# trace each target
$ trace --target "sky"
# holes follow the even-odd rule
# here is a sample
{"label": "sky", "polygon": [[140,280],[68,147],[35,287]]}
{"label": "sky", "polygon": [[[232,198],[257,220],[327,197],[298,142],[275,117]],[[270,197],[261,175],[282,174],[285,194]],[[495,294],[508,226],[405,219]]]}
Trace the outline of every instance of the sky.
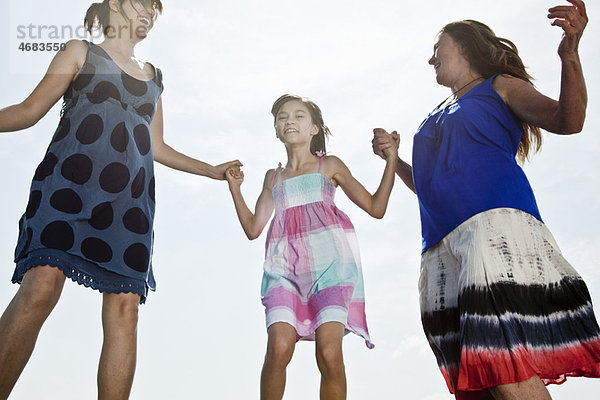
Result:
{"label": "sky", "polygon": [[[566,2],[550,0],[486,0],[401,2],[389,0],[226,0],[220,1],[164,0],[165,9],[147,39],[136,48],[136,55],[162,69],[165,88],[163,95],[166,143],[188,154],[214,164],[237,158],[243,162],[246,177],[242,190],[251,205],[256,201],[265,171],[285,161],[285,149],[275,137],[270,109],[274,99],[287,92],[309,97],[322,108],[325,121],[333,133],[327,150],[342,159],[361,183],[376,191],[385,162],[371,153],[372,128],[381,127],[401,133],[400,156],[410,162],[413,133],[429,111],[451,92],[436,84],[433,68],[427,64],[438,30],[449,21],[474,18],[488,24],[498,34],[515,42],[538,90],[557,99],[560,87],[560,63],[556,51],[562,33],[546,17],[548,7]],[[260,290],[266,231],[256,241],[248,241],[239,225],[226,184],[155,165],[157,200],[153,265],[158,286],[141,308],[138,335],[138,363],[131,399],[258,399],[259,377],[267,339]],[[345,336],[344,348],[349,400],[392,399],[442,400],[451,399],[420,325],[417,285],[420,253],[420,225],[416,197],[397,179],[385,218],[375,221],[338,191],[336,202],[355,224],[360,246],[365,284],[367,321],[375,348],[369,351],[359,337]],[[587,282],[594,303],[600,308],[600,271],[596,254],[600,238],[600,157],[600,99],[600,54],[599,3],[588,1],[590,21],[582,39],[580,52],[589,96],[587,119],[582,134],[562,138],[545,132],[543,148],[524,168],[536,195],[541,214],[568,259]],[[90,399],[96,397],[96,372],[101,345],[101,294],[67,281],[60,302],[42,329],[34,354],[13,391],[12,399]],[[22,101],[41,79],[53,54],[18,51],[21,42],[64,42],[72,37],[48,38],[51,28],[43,30],[43,38],[19,38],[19,26],[69,26],[76,34],[89,5],[84,1],[64,0],[27,2],[8,0],[8,12],[0,13],[0,108]],[[24,131],[0,135],[0,170],[3,193],[0,199],[0,309],[5,309],[18,287],[10,283],[19,218],[25,210],[31,179],[46,150],[59,119],[59,103],[37,125]],[[300,342],[288,370],[285,400],[317,399],[320,382],[312,342]],[[594,398],[600,389],[600,381],[579,378],[549,389],[554,399]]]}

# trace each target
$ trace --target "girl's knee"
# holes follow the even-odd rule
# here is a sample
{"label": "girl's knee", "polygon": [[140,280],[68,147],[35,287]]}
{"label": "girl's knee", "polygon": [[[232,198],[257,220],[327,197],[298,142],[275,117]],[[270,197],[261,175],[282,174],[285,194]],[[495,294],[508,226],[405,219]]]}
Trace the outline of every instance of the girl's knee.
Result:
{"label": "girl's knee", "polygon": [[295,341],[290,340],[286,338],[278,336],[273,336],[269,338],[267,348],[266,361],[270,363],[282,366],[286,366],[291,360],[294,351],[295,345]]}
{"label": "girl's knee", "polygon": [[316,354],[317,364],[321,373],[330,373],[342,371],[344,370],[343,355],[341,346],[337,344],[317,345]]}

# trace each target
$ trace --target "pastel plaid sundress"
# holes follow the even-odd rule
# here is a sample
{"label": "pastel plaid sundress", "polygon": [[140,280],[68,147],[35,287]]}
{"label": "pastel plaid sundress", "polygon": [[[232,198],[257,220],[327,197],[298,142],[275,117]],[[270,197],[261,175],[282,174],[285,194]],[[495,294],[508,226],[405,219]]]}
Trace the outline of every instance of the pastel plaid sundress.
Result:
{"label": "pastel plaid sundress", "polygon": [[334,203],[335,187],[327,177],[320,173],[321,161],[318,172],[298,176],[278,182],[271,188],[275,205],[275,213],[268,231],[261,293],[262,302],[265,307],[267,327],[277,322],[285,322],[295,327],[298,340],[313,340],[316,329],[323,323],[336,321],[344,325],[347,333],[352,332],[365,339],[367,347],[373,348],[368,332],[365,314],[364,288],[358,244],[354,228],[347,215],[338,209]]}

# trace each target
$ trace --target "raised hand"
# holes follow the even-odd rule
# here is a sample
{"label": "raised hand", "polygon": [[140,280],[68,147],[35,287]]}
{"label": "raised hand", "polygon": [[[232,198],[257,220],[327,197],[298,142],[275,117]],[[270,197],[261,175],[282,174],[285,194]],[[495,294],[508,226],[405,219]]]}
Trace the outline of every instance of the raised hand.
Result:
{"label": "raised hand", "polygon": [[387,147],[383,150],[384,155],[386,160],[396,161],[398,157],[398,151],[400,142],[400,138],[399,134],[395,131],[393,131],[390,135],[393,141],[391,146]]}
{"label": "raised hand", "polygon": [[564,33],[558,49],[558,54],[562,57],[577,54],[579,42],[588,21],[584,2],[580,0],[568,0],[573,5],[569,6],[556,6],[549,9],[548,18],[553,19],[552,25],[561,27]]}
{"label": "raised hand", "polygon": [[390,135],[386,130],[382,128],[376,128],[373,130],[374,136],[372,140],[372,144],[373,152],[377,155],[384,159],[386,159],[391,156],[392,157],[397,157],[398,153],[398,149],[400,142],[400,137],[396,131],[393,131]]}
{"label": "raised hand", "polygon": [[240,167],[240,165],[233,165],[229,167],[228,167],[225,172],[225,177],[230,187],[237,186],[241,186],[242,183],[244,178],[244,174]]}
{"label": "raised hand", "polygon": [[215,176],[214,179],[221,180],[225,180],[227,179],[226,174],[226,172],[229,168],[236,167],[239,169],[244,165],[238,160],[228,162],[217,165],[214,168],[215,172]]}

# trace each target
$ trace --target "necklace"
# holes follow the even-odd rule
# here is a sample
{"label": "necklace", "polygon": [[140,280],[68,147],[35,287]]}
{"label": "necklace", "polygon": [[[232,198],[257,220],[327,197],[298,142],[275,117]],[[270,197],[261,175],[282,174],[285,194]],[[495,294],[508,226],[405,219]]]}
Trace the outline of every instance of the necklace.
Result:
{"label": "necklace", "polygon": [[445,103],[453,96],[454,96],[472,83],[480,79],[484,79],[484,78],[480,76],[472,80],[456,91],[454,92],[442,101],[436,108],[437,109],[438,109]]}

